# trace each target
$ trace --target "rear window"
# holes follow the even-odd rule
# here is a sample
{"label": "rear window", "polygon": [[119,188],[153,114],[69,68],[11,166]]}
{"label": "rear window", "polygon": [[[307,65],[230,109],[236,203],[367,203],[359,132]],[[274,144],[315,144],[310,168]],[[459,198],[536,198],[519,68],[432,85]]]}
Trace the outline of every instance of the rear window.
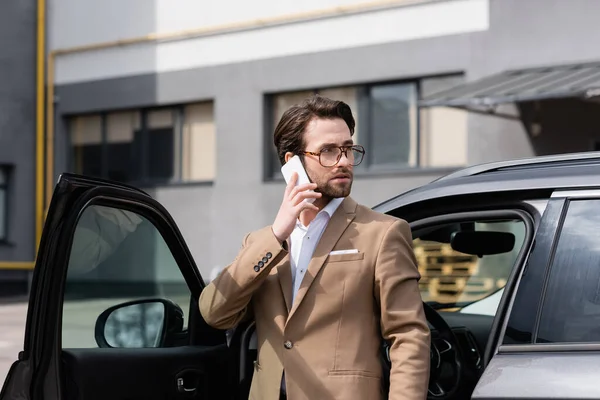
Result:
{"label": "rear window", "polygon": [[600,200],[596,199],[570,201],[550,269],[548,284],[546,291],[536,343],[575,343],[600,342]]}

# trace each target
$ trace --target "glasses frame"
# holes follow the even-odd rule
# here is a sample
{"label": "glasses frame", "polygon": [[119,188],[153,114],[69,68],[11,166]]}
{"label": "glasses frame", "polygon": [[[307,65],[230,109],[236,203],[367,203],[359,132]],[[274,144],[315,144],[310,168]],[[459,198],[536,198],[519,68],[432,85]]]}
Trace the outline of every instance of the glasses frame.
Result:
{"label": "glasses frame", "polygon": [[336,166],[339,162],[341,160],[342,154],[348,159],[347,151],[351,150],[356,151],[362,154],[360,161],[356,164],[352,163],[352,166],[356,166],[361,164],[364,159],[366,152],[363,146],[359,145],[348,145],[344,146],[336,146],[328,147],[328,149],[339,149],[340,151],[336,161],[333,165],[323,165],[321,159],[321,155],[322,151],[316,152],[305,151],[301,154],[308,155],[318,156],[318,158],[320,165],[326,168],[331,168]]}

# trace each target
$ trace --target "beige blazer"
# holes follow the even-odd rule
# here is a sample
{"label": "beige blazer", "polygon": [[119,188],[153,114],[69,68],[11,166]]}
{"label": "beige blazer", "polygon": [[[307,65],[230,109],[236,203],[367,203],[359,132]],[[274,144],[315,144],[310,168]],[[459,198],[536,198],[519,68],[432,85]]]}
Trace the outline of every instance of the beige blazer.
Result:
{"label": "beige blazer", "polygon": [[[247,235],[236,259],[203,291],[200,298],[200,310],[207,323],[222,330],[232,328],[245,317],[255,317],[258,343],[258,356],[251,386],[250,399],[263,400],[278,400],[283,370],[289,400],[314,399],[323,400],[336,399],[353,400],[382,399],[380,349],[382,336],[390,341],[392,362],[389,399],[426,399],[429,374],[430,332],[424,315],[418,283],[420,277],[412,248],[412,238],[409,225],[403,220],[372,211],[348,197],[341,204],[332,217],[318,244],[295,300],[292,305],[292,279],[289,255],[273,234],[270,226]],[[359,249],[359,253],[330,255],[331,250]]]}

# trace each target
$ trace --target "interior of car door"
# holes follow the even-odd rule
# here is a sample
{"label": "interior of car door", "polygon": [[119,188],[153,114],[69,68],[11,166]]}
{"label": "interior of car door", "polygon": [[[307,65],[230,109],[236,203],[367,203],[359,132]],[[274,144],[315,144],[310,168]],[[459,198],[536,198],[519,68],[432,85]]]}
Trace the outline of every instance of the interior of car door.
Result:
{"label": "interior of car door", "polygon": [[1,399],[30,398],[79,399],[83,400],[116,399],[140,400],[237,398],[233,384],[237,371],[223,332],[209,327],[200,316],[197,300],[204,284],[181,234],[167,211],[149,196],[126,186],[65,174],[59,180],[44,229],[31,295],[24,352],[10,374]]}

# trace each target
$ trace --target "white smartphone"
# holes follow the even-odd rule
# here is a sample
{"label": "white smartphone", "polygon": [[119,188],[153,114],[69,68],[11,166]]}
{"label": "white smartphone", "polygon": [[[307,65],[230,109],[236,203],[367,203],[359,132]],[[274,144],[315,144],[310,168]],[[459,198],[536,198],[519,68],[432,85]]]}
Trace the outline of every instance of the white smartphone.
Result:
{"label": "white smartphone", "polygon": [[[311,183],[300,159],[296,154],[288,162],[282,166],[281,171],[287,184],[289,183],[292,173],[295,172],[299,175],[296,184],[296,186],[307,183]],[[309,198],[304,200],[313,203],[315,200],[315,198]]]}

